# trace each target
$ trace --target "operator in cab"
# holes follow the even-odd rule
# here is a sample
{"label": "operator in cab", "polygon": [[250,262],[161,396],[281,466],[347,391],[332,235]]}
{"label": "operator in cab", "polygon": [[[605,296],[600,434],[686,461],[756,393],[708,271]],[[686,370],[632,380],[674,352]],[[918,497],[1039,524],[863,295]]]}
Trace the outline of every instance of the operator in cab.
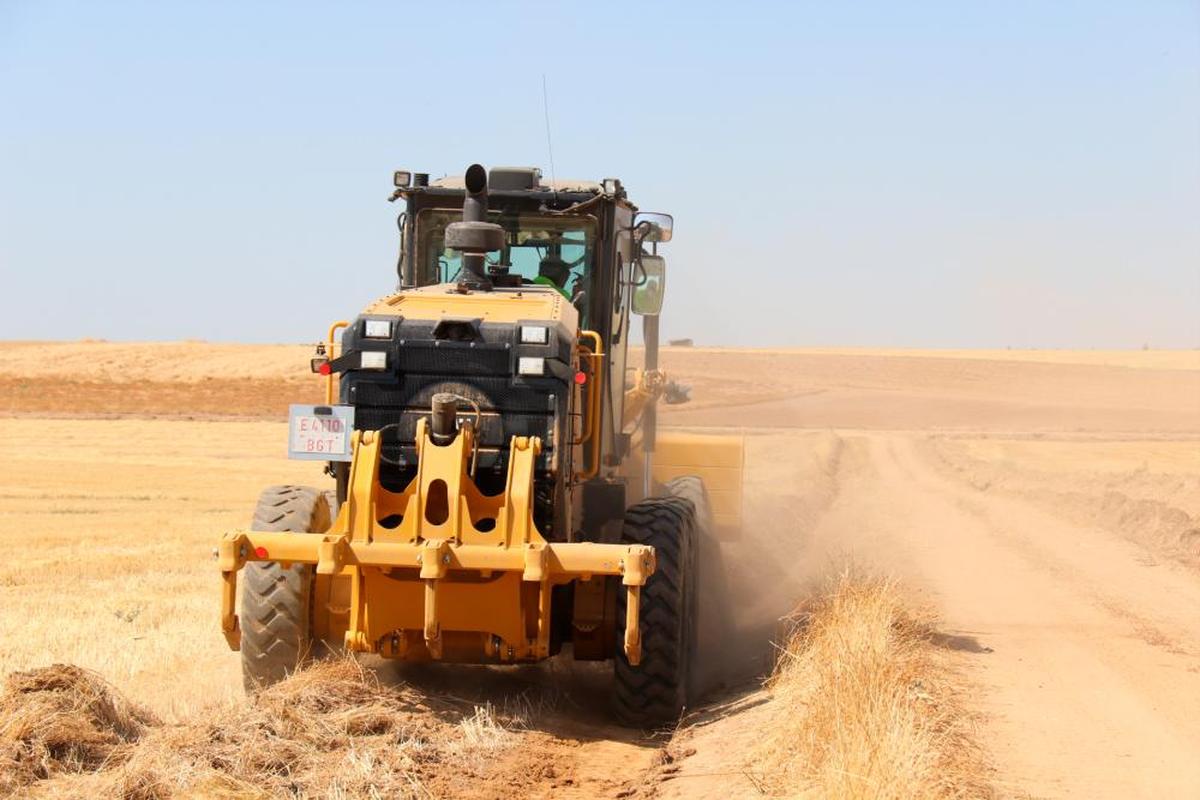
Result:
{"label": "operator in cab", "polygon": [[571,274],[570,265],[557,254],[552,252],[540,261],[538,275],[531,282],[535,284],[549,286],[559,291],[566,299],[571,300],[571,296],[566,288],[566,284]]}

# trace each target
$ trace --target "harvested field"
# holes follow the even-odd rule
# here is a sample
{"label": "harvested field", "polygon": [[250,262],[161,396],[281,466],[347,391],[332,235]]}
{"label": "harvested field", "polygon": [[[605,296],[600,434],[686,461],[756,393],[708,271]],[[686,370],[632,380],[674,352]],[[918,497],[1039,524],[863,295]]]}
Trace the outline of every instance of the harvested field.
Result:
{"label": "harvested field", "polygon": [[[875,620],[900,620],[886,629],[922,632],[900,662],[942,677],[952,690],[950,719],[970,719],[973,735],[934,763],[970,764],[943,796],[979,796],[987,782],[1003,797],[1187,797],[1200,788],[1200,634],[1195,609],[1200,607],[1200,373],[1194,351],[1112,353],[666,350],[666,367],[693,390],[694,403],[664,409],[664,425],[737,428],[747,433],[746,525],[742,541],[728,548],[722,592],[736,624],[721,659],[708,664],[708,701],[672,735],[621,730],[605,715],[605,673],[555,662],[539,668],[402,670],[371,664],[355,678],[385,709],[386,731],[346,734],[362,695],[331,693],[330,716],[304,715],[334,734],[317,762],[290,748],[311,746],[312,731],[279,716],[292,701],[243,700],[237,664],[217,630],[217,580],[210,552],[218,532],[244,525],[260,487],[281,482],[320,483],[320,467],[283,458],[285,405],[321,396],[302,347],[185,344],[17,343],[0,407],[5,457],[0,471],[0,539],[9,554],[0,570],[0,674],[27,673],[61,662],[97,672],[134,706],[146,730],[124,740],[98,723],[97,750],[37,750],[38,734],[20,734],[6,703],[1,744],[28,742],[24,767],[0,767],[10,791],[92,796],[161,792],[301,794],[366,793],[371,774],[389,794],[421,785],[435,796],[556,796],[750,797],[808,790],[812,796],[890,796],[819,788],[854,756],[848,751],[764,751],[761,730],[815,730],[817,744],[835,741],[806,699],[807,717],[785,699],[793,684],[828,699],[815,664],[816,624],[788,643],[784,618],[806,597],[832,613],[825,582],[848,560],[899,582]],[[462,785],[441,783],[436,764],[467,752],[491,755]],[[228,738],[215,775],[199,731]],[[775,662],[772,640],[789,652],[769,692],[759,687]],[[981,784],[974,743],[985,749],[994,769]],[[263,750],[258,766],[232,757],[245,746]],[[165,752],[183,753],[170,778],[162,778]],[[427,741],[428,765],[404,742]],[[320,770],[338,763],[344,787]],[[293,764],[283,776],[272,758]]]}

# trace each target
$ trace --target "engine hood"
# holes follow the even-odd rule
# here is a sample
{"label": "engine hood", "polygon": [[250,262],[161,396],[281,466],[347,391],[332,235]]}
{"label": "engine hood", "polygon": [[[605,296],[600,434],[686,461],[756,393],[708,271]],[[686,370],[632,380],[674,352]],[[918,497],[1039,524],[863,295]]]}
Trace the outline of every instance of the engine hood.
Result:
{"label": "engine hood", "polygon": [[551,288],[534,285],[497,289],[485,292],[459,292],[455,284],[441,284],[405,290],[379,299],[365,309],[362,314],[370,316],[398,316],[408,319],[476,319],[482,322],[501,323],[514,323],[531,320],[544,321],[565,329],[570,335],[578,331],[578,311],[561,293]]}

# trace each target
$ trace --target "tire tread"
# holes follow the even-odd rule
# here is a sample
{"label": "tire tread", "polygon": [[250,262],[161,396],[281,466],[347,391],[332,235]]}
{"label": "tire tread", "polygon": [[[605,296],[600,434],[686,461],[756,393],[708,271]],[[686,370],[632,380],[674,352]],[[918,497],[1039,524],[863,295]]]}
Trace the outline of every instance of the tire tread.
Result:
{"label": "tire tread", "polygon": [[[246,565],[242,585],[240,618],[242,630],[241,643],[243,681],[247,691],[252,692],[283,679],[311,657],[314,644],[311,630],[312,598],[314,571],[312,565],[296,564],[285,570],[276,562],[257,562]],[[320,490],[305,486],[286,485],[269,487],[261,494],[252,519],[251,530],[260,531],[299,532],[323,532],[329,528],[331,509],[326,495]]]}
{"label": "tire tread", "polygon": [[689,647],[692,636],[692,615],[689,601],[695,531],[695,506],[687,498],[668,496],[647,499],[627,509],[622,538],[624,543],[649,545],[655,547],[657,568],[641,591],[640,621],[642,641],[642,661],[637,667],[629,664],[621,648],[624,636],[626,594],[622,589],[617,596],[617,647],[613,698],[615,714],[623,723],[643,727],[671,722],[678,718],[688,700]]}

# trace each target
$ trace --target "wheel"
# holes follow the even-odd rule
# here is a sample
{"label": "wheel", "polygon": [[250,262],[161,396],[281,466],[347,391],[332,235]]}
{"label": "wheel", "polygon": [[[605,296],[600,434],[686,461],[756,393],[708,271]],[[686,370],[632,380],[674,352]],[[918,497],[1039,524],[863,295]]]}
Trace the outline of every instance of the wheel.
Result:
{"label": "wheel", "polygon": [[[312,632],[312,601],[315,572],[312,565],[296,564],[285,570],[277,562],[254,562],[246,565],[242,584],[240,617],[243,681],[247,691],[254,691],[279,681],[311,659],[324,654],[325,644],[314,639]],[[324,532],[329,528],[336,499],[331,502],[330,493],[303,486],[274,486],[263,491],[257,503],[251,528],[259,531]]]}
{"label": "wheel", "polygon": [[692,666],[689,675],[689,694],[694,700],[722,684],[730,669],[729,645],[733,638],[734,625],[730,614],[732,594],[729,590],[721,543],[717,538],[708,495],[702,479],[696,476],[683,476],[671,480],[662,488],[665,494],[686,499],[696,508],[696,531],[694,549],[694,563],[691,599],[694,618],[694,635],[691,641],[690,659]]}
{"label": "wheel", "polygon": [[663,488],[663,493],[669,496],[687,500],[693,505],[694,513],[695,539],[698,551],[702,551],[706,543],[715,540],[714,526],[708,494],[702,479],[696,476],[683,476],[670,480]]}
{"label": "wheel", "polygon": [[640,616],[642,659],[638,666],[630,665],[623,652],[627,594],[622,585],[617,594],[616,634],[617,650],[614,661],[614,710],[619,720],[628,725],[644,727],[674,722],[687,704],[691,648],[694,635],[694,604],[692,598],[695,552],[696,508],[691,499],[668,496],[644,499],[626,511],[622,535],[623,543],[650,545],[656,550],[657,569],[641,589]]}
{"label": "wheel", "polygon": [[704,632],[702,621],[705,616],[705,598],[701,587],[705,586],[704,569],[706,551],[713,542],[713,525],[708,494],[701,478],[694,476],[683,476],[671,480],[664,487],[664,494],[685,500],[693,505],[694,532],[687,575],[691,577],[688,594],[689,610],[692,620],[692,635],[689,641],[688,659],[691,666],[689,673],[689,697],[696,698],[699,688],[697,683],[699,659]]}

